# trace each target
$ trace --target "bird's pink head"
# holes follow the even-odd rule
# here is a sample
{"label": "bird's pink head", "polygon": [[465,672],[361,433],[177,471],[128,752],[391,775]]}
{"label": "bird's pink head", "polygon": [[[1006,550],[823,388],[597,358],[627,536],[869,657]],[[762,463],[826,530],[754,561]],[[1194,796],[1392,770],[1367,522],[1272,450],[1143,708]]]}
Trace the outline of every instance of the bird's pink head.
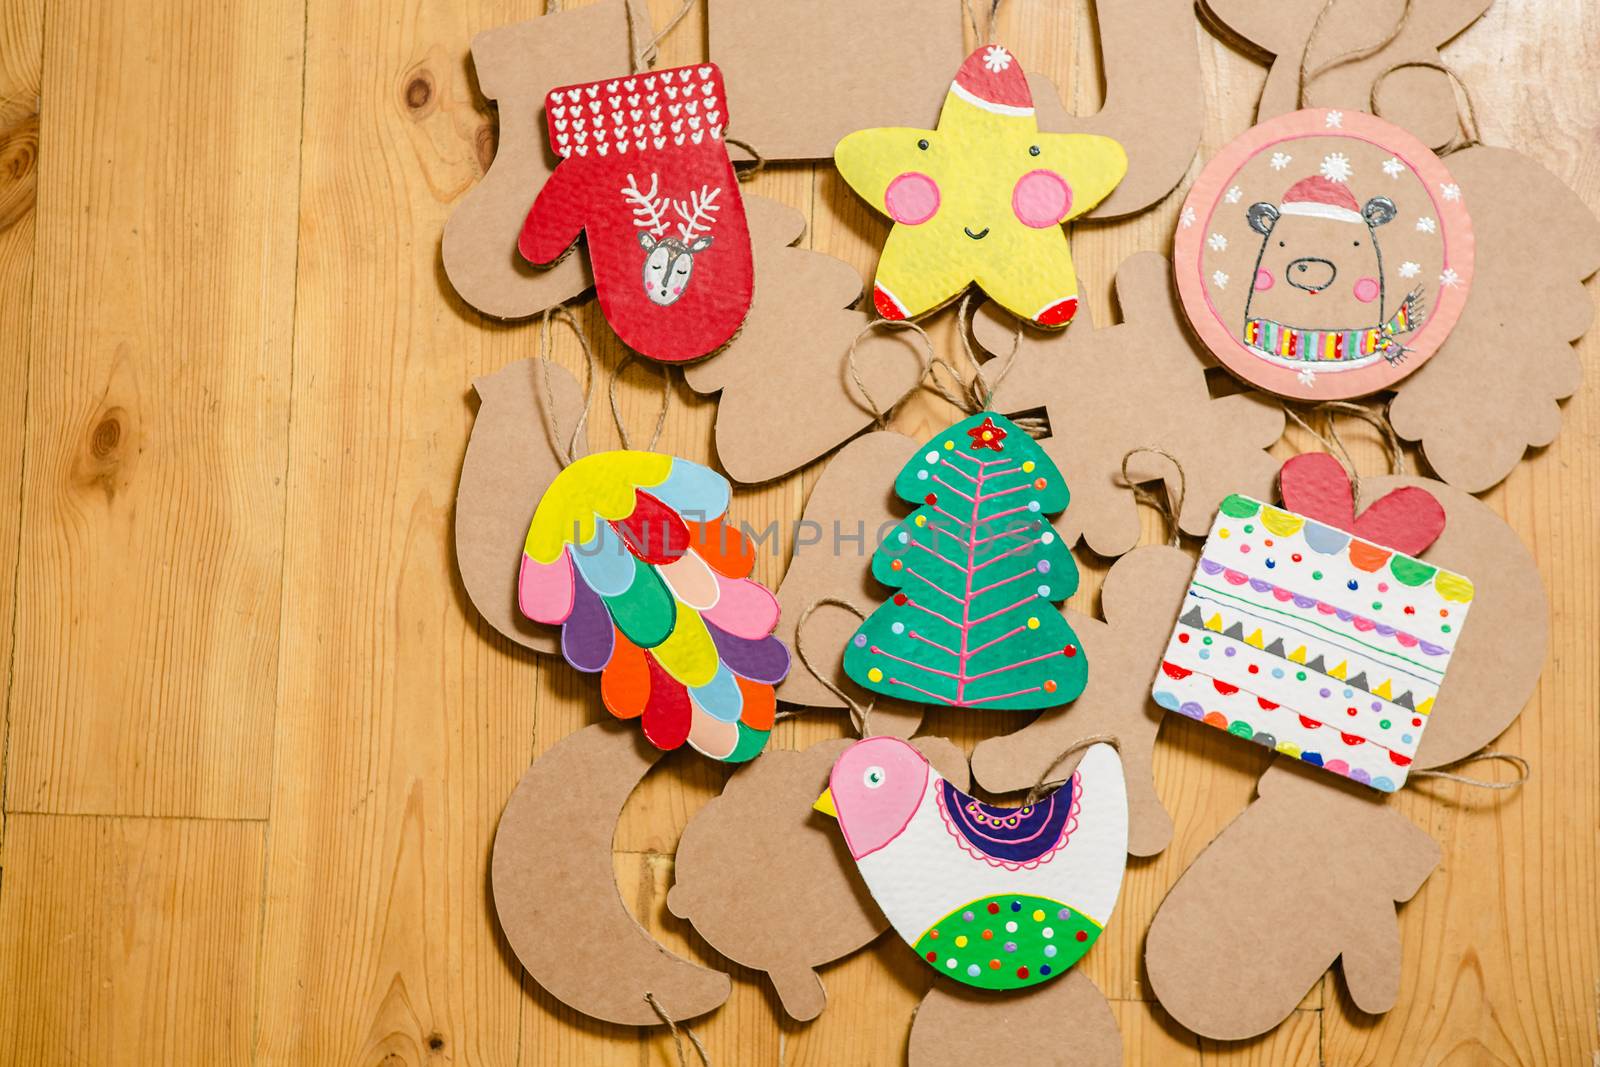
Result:
{"label": "bird's pink head", "polygon": [[892,737],[870,737],[855,744],[838,758],[831,773],[829,791],[817,802],[820,809],[828,812],[827,800],[838,820],[853,858],[859,860],[886,846],[905,829],[925,795],[930,768],[923,756],[905,741]]}

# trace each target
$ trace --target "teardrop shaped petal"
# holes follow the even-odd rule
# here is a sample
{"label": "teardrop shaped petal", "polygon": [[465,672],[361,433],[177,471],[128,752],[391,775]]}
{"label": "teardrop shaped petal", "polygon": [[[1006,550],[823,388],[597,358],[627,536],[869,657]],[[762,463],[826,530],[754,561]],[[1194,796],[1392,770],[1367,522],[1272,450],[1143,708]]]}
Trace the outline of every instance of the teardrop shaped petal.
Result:
{"label": "teardrop shaped petal", "polygon": [[730,634],[711,624],[706,624],[719,659],[737,674],[749,680],[775,685],[787,675],[790,662],[789,651],[777,638],[769,636],[757,641],[747,640]]}
{"label": "teardrop shaped petal", "polygon": [[564,549],[553,563],[540,563],[525,554],[522,559],[518,583],[518,606],[523,615],[535,621],[556,626],[566,621],[572,610],[574,595],[573,563]]}
{"label": "teardrop shaped petal", "polygon": [[608,524],[600,523],[590,541],[567,549],[579,573],[595,592],[603,597],[620,595],[626,591],[634,580],[636,559]]}
{"label": "teardrop shaped petal", "polygon": [[576,669],[590,673],[603,670],[612,656],[614,631],[610,614],[601,598],[583,582],[574,582],[575,594],[573,608],[562,628],[561,644],[563,656]]}
{"label": "teardrop shaped petal", "polygon": [[650,676],[645,652],[618,631],[614,636],[614,652],[602,675],[601,690],[603,703],[614,716],[621,719],[639,718],[648,702],[650,691]]}
{"label": "teardrop shaped petal", "polygon": [[778,622],[780,608],[776,597],[766,588],[754,580],[719,578],[720,592],[716,604],[704,612],[706,619],[729,634],[751,640],[758,640],[772,633]]}
{"label": "teardrop shaped petal", "polygon": [[688,524],[691,548],[718,573],[732,579],[745,578],[752,572],[755,560],[754,548],[741,531],[724,521]]}
{"label": "teardrop shaped petal", "polygon": [[772,685],[754,682],[735,676],[743,701],[740,717],[741,723],[752,729],[764,732],[770,731],[775,721],[776,704],[775,691]]}
{"label": "teardrop shaped petal", "polygon": [[747,762],[763,752],[771,731],[751,729],[742,723],[738,725],[739,741],[734,750],[723,758],[723,762],[735,764]]}
{"label": "teardrop shaped petal", "polygon": [[628,589],[619,595],[604,598],[604,602],[619,630],[631,641],[642,648],[652,648],[661,644],[670,634],[675,623],[676,608],[674,598],[653,566],[629,556],[635,571]]}
{"label": "teardrop shaped petal", "polygon": [[744,698],[734,675],[725,665],[719,665],[717,672],[706,685],[690,688],[691,696],[696,705],[714,718],[726,722],[733,722],[740,719]]}
{"label": "teardrop shaped petal", "polygon": [[721,594],[721,588],[717,576],[703,560],[691,550],[676,560],[660,567],[659,573],[677,598],[696,610],[704,612],[717,604]]}
{"label": "teardrop shaped petal", "polygon": [[672,633],[653,650],[654,658],[672,677],[685,686],[701,686],[711,681],[719,666],[718,648],[700,615],[679,602]]}
{"label": "teardrop shaped petal", "polygon": [[649,493],[639,491],[636,495],[636,506],[630,515],[612,522],[613,527],[635,555],[649,563],[658,564],[670,563],[683,555],[689,549],[690,539],[686,524],[678,514]]}
{"label": "teardrop shaped petal", "polygon": [[720,760],[732,753],[737,746],[740,736],[738,725],[734,722],[723,721],[712,715],[691,698],[691,722],[687,740],[691,747],[706,755]]}
{"label": "teardrop shaped petal", "polygon": [[688,737],[692,718],[691,704],[686,688],[672,679],[650,654],[646,653],[646,663],[650,678],[649,698],[643,710],[641,725],[646,738],[658,748],[669,751],[680,747]]}
{"label": "teardrop shaped petal", "polygon": [[688,520],[704,522],[719,518],[726,513],[731,498],[731,487],[728,481],[716,472],[697,463],[674,457],[672,468],[666,480],[650,490],[653,496]]}

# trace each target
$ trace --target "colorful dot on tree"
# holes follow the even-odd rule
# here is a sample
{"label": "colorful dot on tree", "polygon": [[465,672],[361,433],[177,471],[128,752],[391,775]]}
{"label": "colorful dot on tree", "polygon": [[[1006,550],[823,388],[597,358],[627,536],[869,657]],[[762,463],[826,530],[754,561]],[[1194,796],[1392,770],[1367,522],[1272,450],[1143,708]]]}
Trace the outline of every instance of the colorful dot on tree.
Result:
{"label": "colorful dot on tree", "polygon": [[867,644],[867,639],[865,635],[861,634],[857,634],[853,639],[853,644],[859,648],[864,648]]}
{"label": "colorful dot on tree", "polygon": [[1054,944],[1045,946],[1043,951],[1045,956],[1048,958],[1053,958],[1057,955],[1058,949]]}
{"label": "colorful dot on tree", "polygon": [[1052,693],[1056,691],[1057,685],[1055,681],[1048,678],[1043,684],[1044,690],[1048,693]]}
{"label": "colorful dot on tree", "polygon": [[1046,488],[1048,482],[1042,477],[1035,480],[1033,484],[1034,488],[1038,490],[1042,490]]}
{"label": "colorful dot on tree", "polygon": [[903,634],[905,630],[905,624],[898,622],[891,624],[891,631],[897,635]]}
{"label": "colorful dot on tree", "polygon": [[1040,535],[1040,543],[1048,545],[1054,542],[1055,538],[1055,534],[1051,531],[1047,530]]}
{"label": "colorful dot on tree", "polygon": [[954,943],[957,948],[965,948],[970,940],[964,935],[959,935],[955,938]]}
{"label": "colorful dot on tree", "polygon": [[1039,501],[1029,501],[1027,507],[1030,512],[1038,513],[1041,509],[1041,505]]}
{"label": "colorful dot on tree", "polygon": [[971,977],[978,977],[981,973],[981,968],[976,964],[970,964],[967,969],[967,974]]}
{"label": "colorful dot on tree", "polygon": [[968,910],[963,913],[963,917],[964,921],[970,922],[974,921],[975,916],[972,911]]}
{"label": "colorful dot on tree", "polygon": [[996,958],[992,958],[989,962],[989,966],[991,970],[997,970],[1000,968],[1001,964],[1000,960]]}
{"label": "colorful dot on tree", "polygon": [[993,940],[994,935],[992,929],[985,929],[982,934],[982,938],[985,940]]}
{"label": "colorful dot on tree", "polygon": [[1022,471],[1026,473],[1030,473],[1035,469],[1035,465],[1034,461],[1029,460],[1023,462],[1021,466]]}
{"label": "colorful dot on tree", "polygon": [[1036,909],[1032,914],[1032,919],[1037,922],[1042,922],[1045,918],[1045,913],[1041,910]]}
{"label": "colorful dot on tree", "polygon": [[1071,910],[1068,908],[1062,908],[1058,913],[1057,919],[1064,922],[1069,920],[1071,916]]}
{"label": "colorful dot on tree", "polygon": [[902,560],[896,559],[891,562],[891,569],[895,571],[899,571],[903,569],[904,565]]}
{"label": "colorful dot on tree", "polygon": [[1075,935],[1077,941],[1081,943],[1087,941],[1088,937],[1087,932],[1082,930],[1078,930]]}
{"label": "colorful dot on tree", "polygon": [[[1078,652],[1077,646],[1069,644],[1063,648],[1062,654],[1068,658],[1074,658]],[[1188,635],[1182,635],[1186,637]]]}
{"label": "colorful dot on tree", "polygon": [[946,440],[943,444],[943,448],[947,451],[953,450],[954,446],[953,440]]}
{"label": "colorful dot on tree", "polygon": [[1015,921],[1007,921],[1005,928],[1008,933],[1015,933],[1019,927]]}
{"label": "colorful dot on tree", "polygon": [[1011,910],[1014,912],[1018,912],[1021,910],[1021,906],[1020,902],[1015,900],[1011,902]]}
{"label": "colorful dot on tree", "polygon": [[915,524],[919,527],[925,527],[927,523],[927,516],[919,514],[914,519]]}
{"label": "colorful dot on tree", "polygon": [[1031,630],[1038,629],[1040,622],[1037,617],[1029,617],[1026,621],[1027,628]]}
{"label": "colorful dot on tree", "polygon": [[880,682],[883,677],[883,672],[879,669],[875,667],[869,670],[868,675],[869,680],[875,683]]}
{"label": "colorful dot on tree", "polygon": [[999,903],[991,902],[987,905],[987,909],[990,914],[997,914],[999,911]]}
{"label": "colorful dot on tree", "polygon": [[956,968],[957,964],[957,960],[952,957],[946,959],[945,964],[947,968],[952,970]]}
{"label": "colorful dot on tree", "polygon": [[896,593],[893,598],[894,603],[899,606],[903,606],[907,603],[909,598],[903,593]]}
{"label": "colorful dot on tree", "polygon": [[1044,927],[1040,934],[1046,939],[1051,939],[1054,935],[1054,931],[1053,927]]}
{"label": "colorful dot on tree", "polygon": [[1017,968],[1016,974],[1018,979],[1026,980],[1029,976],[1029,969],[1025,966]]}
{"label": "colorful dot on tree", "polygon": [[937,494],[929,492],[925,497],[925,503],[930,506],[937,504]]}
{"label": "colorful dot on tree", "polygon": [[1053,969],[1048,965],[1041,965],[1038,972],[1043,976],[1047,976],[1051,974]]}
{"label": "colorful dot on tree", "polygon": [[931,939],[936,939],[940,936],[939,931],[936,927],[935,929],[931,930],[929,935]]}
{"label": "colorful dot on tree", "polygon": [[926,470],[918,470],[916,474],[917,479],[923,481],[929,480],[929,472]]}
{"label": "colorful dot on tree", "polygon": [[926,959],[930,962],[935,962],[937,959],[937,952],[931,950],[926,953]]}

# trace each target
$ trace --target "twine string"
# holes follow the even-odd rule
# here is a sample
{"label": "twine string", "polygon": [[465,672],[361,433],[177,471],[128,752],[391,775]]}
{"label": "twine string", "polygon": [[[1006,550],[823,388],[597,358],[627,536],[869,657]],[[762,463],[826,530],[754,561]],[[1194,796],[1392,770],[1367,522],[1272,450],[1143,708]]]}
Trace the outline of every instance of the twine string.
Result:
{"label": "twine string", "polygon": [[1371,45],[1350,51],[1335,57],[1312,70],[1309,66],[1313,45],[1320,35],[1326,18],[1339,0],[1327,0],[1313,23],[1302,52],[1299,73],[1297,107],[1305,108],[1309,83],[1332,69],[1376,55],[1398,39],[1408,24],[1411,17],[1414,0],[1405,0],[1399,19],[1385,37]]}
{"label": "twine string", "polygon": [[1481,779],[1444,770],[1420,770],[1411,772],[1410,778],[1430,778],[1454,782],[1472,787],[1500,791],[1518,788],[1531,779],[1531,766],[1528,760],[1516,754],[1484,749],[1446,766],[1460,766],[1479,761],[1498,761],[1508,763],[1517,768],[1519,774],[1516,778],[1504,781]]}
{"label": "twine string", "polygon": [[[683,0],[682,4],[660,29],[634,51],[632,66],[634,74],[643,69],[654,65],[659,55],[658,45],[673,31],[694,5],[695,0]],[[631,35],[637,40],[640,31],[632,24],[633,12],[632,3],[625,4],[628,15]]]}
{"label": "twine string", "polygon": [[646,991],[644,995],[645,1000],[668,1028],[674,1042],[680,1067],[688,1067],[688,1060],[683,1038],[685,1034],[694,1047],[704,1067],[711,1067],[711,1062],[704,1044],[691,1028],[686,1025],[680,1027],[664,1009],[652,991]]}
{"label": "twine string", "polygon": [[990,0],[982,28],[980,30],[979,21],[972,0],[962,0],[963,9],[975,40],[980,44],[992,43],[993,39],[997,13],[1002,0]]}
{"label": "twine string", "polygon": [[1023,798],[1022,807],[1029,807],[1037,803],[1045,792],[1059,787],[1067,782],[1070,778],[1048,780],[1050,775],[1069,757],[1097,743],[1107,743],[1120,750],[1120,741],[1116,736],[1108,734],[1098,734],[1077,739],[1060,752],[1044,766],[1034,784]]}
{"label": "twine string", "polygon": [[794,643],[796,655],[809,672],[826,688],[845,703],[851,714],[852,722],[861,738],[869,736],[870,717],[875,701],[864,706],[832,681],[831,677],[813,663],[807,651],[804,638],[805,624],[816,610],[824,606],[834,606],[846,609],[864,621],[867,616],[860,608],[841,598],[827,596],[811,601],[800,616],[796,624]]}
{"label": "twine string", "polygon": [[1282,404],[1286,417],[1307,432],[1338,460],[1348,473],[1351,482],[1353,506],[1359,508],[1361,497],[1361,478],[1343,439],[1337,430],[1336,417],[1341,414],[1357,418],[1368,423],[1378,432],[1385,451],[1390,475],[1404,475],[1406,471],[1404,453],[1398,434],[1386,414],[1363,405],[1348,401],[1326,401],[1310,407],[1305,414],[1311,416],[1322,415],[1326,423],[1326,434],[1318,431],[1288,403]]}
{"label": "twine string", "polygon": [[[539,337],[539,354],[543,395],[542,408],[547,434],[562,466],[567,466],[576,460],[577,445],[588,420],[588,406],[596,373],[596,359],[587,335],[570,309],[564,306],[545,310],[542,316]],[[585,373],[582,408],[569,439],[563,441],[551,375],[553,344],[552,319],[561,319],[577,337],[585,356]]]}
{"label": "twine string", "polygon": [[1392,74],[1405,69],[1427,69],[1444,73],[1451,83],[1453,99],[1459,91],[1459,99],[1457,111],[1458,134],[1438,152],[1441,157],[1483,143],[1475,105],[1469,88],[1465,82],[1453,69],[1441,62],[1420,60],[1397,64],[1382,72],[1373,82],[1369,101],[1371,114],[1381,117],[1378,101],[1380,87]]}
{"label": "twine string", "polygon": [[[852,341],[846,355],[846,367],[852,382],[875,415],[877,428],[881,430],[886,427],[896,409],[929,375],[932,363],[937,360],[932,340],[923,328],[910,320],[893,320],[876,317],[865,325]],[[923,347],[919,350],[920,370],[917,381],[907,392],[882,409],[867,387],[861,375],[857,360],[858,344],[870,333],[879,327],[914,331],[921,339]]]}
{"label": "twine string", "polygon": [[741,148],[752,157],[754,165],[744,170],[735,172],[737,180],[742,183],[751,181],[764,170],[767,163],[766,159],[750,142],[728,135],[725,131],[723,139],[727,143]]}
{"label": "twine string", "polygon": [[[608,393],[614,421],[624,450],[631,450],[632,444],[621,409],[617,392],[617,385],[626,371],[638,358],[632,353],[628,353],[618,365],[608,384]],[[662,392],[655,426],[645,451],[654,451],[660,441],[671,405],[672,395],[672,384],[670,370],[663,364],[660,368],[662,375]]]}
{"label": "twine string", "polygon": [[[1121,464],[1121,476],[1123,481],[1132,491],[1137,504],[1144,504],[1153,508],[1161,515],[1168,529],[1168,544],[1177,548],[1181,543],[1180,518],[1186,495],[1186,472],[1181,462],[1173,454],[1162,448],[1154,446],[1142,446],[1131,449],[1124,454]],[[1171,485],[1163,478],[1164,493],[1159,494],[1136,482],[1130,474],[1129,465],[1132,458],[1141,454],[1157,455],[1165,459],[1173,465],[1178,478],[1177,493],[1173,494]]]}

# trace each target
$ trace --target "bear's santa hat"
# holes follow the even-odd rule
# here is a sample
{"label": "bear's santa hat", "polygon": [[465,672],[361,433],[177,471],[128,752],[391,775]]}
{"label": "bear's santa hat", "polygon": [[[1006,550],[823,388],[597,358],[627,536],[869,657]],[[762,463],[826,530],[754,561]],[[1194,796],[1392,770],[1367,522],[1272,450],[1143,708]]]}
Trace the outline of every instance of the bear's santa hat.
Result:
{"label": "bear's santa hat", "polygon": [[1347,186],[1320,176],[1311,176],[1296,183],[1284,194],[1280,208],[1281,214],[1306,216],[1366,225],[1359,203]]}
{"label": "bear's santa hat", "polygon": [[952,83],[951,92],[972,105],[994,113],[1013,116],[1032,116],[1034,111],[1031,93],[1021,66],[1007,49],[997,44],[979,48],[967,57]]}

